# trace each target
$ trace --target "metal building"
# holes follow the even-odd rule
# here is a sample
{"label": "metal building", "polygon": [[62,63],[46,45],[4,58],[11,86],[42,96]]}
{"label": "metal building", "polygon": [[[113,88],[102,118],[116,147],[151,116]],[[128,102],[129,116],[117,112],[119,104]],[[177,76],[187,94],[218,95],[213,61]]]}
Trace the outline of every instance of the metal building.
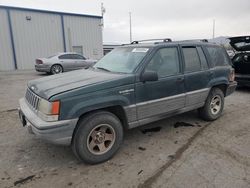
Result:
{"label": "metal building", "polygon": [[36,58],[41,57],[47,57],[56,53],[72,51],[80,53],[89,58],[95,59],[99,59],[103,56],[102,37],[102,17],[98,16],[58,12],[40,10],[12,7],[4,6],[0,6],[0,71],[3,71],[19,69],[34,69],[34,63]]}

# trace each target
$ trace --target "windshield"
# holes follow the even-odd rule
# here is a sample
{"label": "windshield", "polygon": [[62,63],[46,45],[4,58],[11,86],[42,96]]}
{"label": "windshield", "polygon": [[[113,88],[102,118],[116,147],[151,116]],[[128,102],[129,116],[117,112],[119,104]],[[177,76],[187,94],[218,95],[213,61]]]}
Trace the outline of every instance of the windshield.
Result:
{"label": "windshield", "polygon": [[150,49],[146,48],[124,47],[120,47],[122,48],[117,48],[112,51],[101,59],[95,64],[94,68],[100,69],[112,72],[127,73],[132,73],[145,56],[147,52]]}

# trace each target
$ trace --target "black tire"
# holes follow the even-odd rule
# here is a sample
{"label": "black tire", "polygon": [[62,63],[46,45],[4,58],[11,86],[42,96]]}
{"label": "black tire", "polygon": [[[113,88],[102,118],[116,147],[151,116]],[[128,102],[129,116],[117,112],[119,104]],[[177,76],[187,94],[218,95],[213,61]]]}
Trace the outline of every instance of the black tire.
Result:
{"label": "black tire", "polygon": [[[77,158],[86,163],[91,164],[95,164],[103,162],[111,159],[118,150],[123,140],[123,128],[121,123],[119,119],[113,114],[109,112],[103,111],[99,111],[88,115],[79,121],[72,142],[72,149]],[[111,136],[113,131],[114,132],[112,141],[106,140],[106,136],[102,137],[101,135],[97,139],[93,139],[101,134],[107,135]],[[101,152],[99,145],[105,146],[106,150]],[[96,146],[92,148],[93,144],[90,143],[96,144]],[[102,130],[106,129],[106,131]],[[102,140],[103,138],[103,142],[101,142]]]}
{"label": "black tire", "polygon": [[53,64],[50,70],[50,73],[54,75],[55,74],[59,74],[63,72],[63,67],[61,65],[57,64],[54,65]]}
{"label": "black tire", "polygon": [[[218,119],[221,115],[224,108],[224,94],[221,89],[217,88],[212,88],[212,89],[209,94],[207,98],[204,106],[198,110],[201,118],[207,121],[212,121]],[[218,102],[216,102],[215,104],[216,98]],[[220,104],[220,107],[216,107],[219,106]]]}

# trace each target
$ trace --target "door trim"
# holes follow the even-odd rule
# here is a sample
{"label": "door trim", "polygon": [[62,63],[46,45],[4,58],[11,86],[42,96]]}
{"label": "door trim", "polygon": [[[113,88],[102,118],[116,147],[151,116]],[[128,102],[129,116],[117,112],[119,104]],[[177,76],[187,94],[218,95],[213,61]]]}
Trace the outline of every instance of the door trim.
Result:
{"label": "door trim", "polygon": [[[129,126],[129,128],[133,128],[142,125],[167,117],[177,114],[185,112],[202,107],[205,103],[205,101],[211,89],[212,88],[205,88],[203,89],[197,90],[185,93],[167,97],[162,98],[148,101],[135,104],[124,107],[125,113],[126,113]],[[157,107],[157,104],[159,107],[155,115],[151,115],[151,116],[147,114],[148,111],[151,112],[150,106]],[[180,102],[184,102],[181,100],[185,100],[185,106],[179,108],[177,107],[178,103],[174,100],[178,99],[179,97]],[[167,106],[164,108],[168,108],[168,110],[164,112],[161,107],[164,106],[162,105]],[[143,115],[146,117],[139,119],[139,117],[143,116]],[[143,109],[139,109],[143,112],[138,111],[138,107]]]}

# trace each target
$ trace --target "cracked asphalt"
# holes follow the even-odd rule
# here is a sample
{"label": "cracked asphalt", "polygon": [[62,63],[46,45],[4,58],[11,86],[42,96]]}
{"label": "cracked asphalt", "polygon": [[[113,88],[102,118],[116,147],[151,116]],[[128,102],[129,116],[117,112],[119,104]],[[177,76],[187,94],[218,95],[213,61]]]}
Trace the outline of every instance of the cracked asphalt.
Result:
{"label": "cracked asphalt", "polygon": [[124,143],[119,151],[112,160],[101,164],[92,166],[81,163],[74,156],[70,148],[50,144],[40,140],[29,134],[26,129],[21,126],[16,108],[18,107],[18,99],[24,95],[26,82],[31,79],[46,76],[32,71],[22,71],[24,72],[6,73],[0,72],[0,167],[0,187],[123,187],[186,187],[190,188],[201,187],[222,187],[243,188],[250,187],[250,88],[241,88],[226,99],[224,112],[221,118],[213,122],[206,122],[199,119],[195,111],[176,116],[126,132]]}

